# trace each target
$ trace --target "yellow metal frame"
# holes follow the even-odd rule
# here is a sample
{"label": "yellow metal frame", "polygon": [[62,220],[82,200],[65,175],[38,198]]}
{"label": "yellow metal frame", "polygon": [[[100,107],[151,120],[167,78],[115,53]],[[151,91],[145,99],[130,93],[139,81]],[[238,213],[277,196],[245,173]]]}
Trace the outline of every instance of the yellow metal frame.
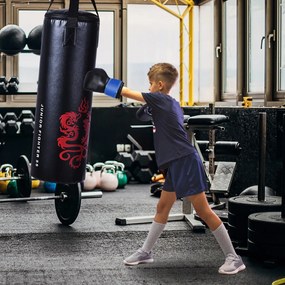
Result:
{"label": "yellow metal frame", "polygon": [[[192,106],[194,103],[193,94],[194,96],[194,84],[193,80],[194,68],[193,59],[194,61],[193,31],[193,27],[194,21],[193,14],[194,0],[176,0],[176,5],[182,5],[186,5],[186,7],[182,14],[177,13],[166,6],[168,0],[161,2],[157,0],[149,0],[153,3],[167,12],[171,14],[179,19],[180,32],[179,36],[180,46],[180,64],[179,69],[180,73],[179,88],[180,102],[181,106]],[[187,78],[188,84],[188,101],[185,101],[184,90],[185,83],[184,68],[184,61],[185,63],[184,56],[184,22],[187,15],[189,20],[188,23],[188,74]]]}

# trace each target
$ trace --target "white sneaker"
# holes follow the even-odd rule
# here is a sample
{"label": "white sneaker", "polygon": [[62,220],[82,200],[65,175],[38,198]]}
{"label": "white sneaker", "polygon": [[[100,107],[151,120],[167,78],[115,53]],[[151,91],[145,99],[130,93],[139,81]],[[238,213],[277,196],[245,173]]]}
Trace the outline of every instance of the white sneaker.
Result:
{"label": "white sneaker", "polygon": [[221,274],[235,274],[245,269],[246,268],[240,256],[236,256],[232,254],[228,254],[226,258],[225,263],[219,268],[218,272]]}
{"label": "white sneaker", "polygon": [[125,259],[124,262],[127,265],[137,265],[141,263],[152,263],[154,261],[151,253],[144,252],[143,250],[139,249],[133,254]]}

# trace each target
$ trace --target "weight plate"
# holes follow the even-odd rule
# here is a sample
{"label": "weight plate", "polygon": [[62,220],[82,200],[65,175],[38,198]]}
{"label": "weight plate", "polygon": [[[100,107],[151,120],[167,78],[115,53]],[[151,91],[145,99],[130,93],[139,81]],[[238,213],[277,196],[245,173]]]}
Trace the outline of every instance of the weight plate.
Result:
{"label": "weight plate", "polygon": [[248,229],[248,239],[257,244],[261,245],[265,244],[272,245],[285,246],[285,240],[284,235],[281,235],[283,234],[279,232],[279,233],[264,232],[254,231],[250,229]]}
{"label": "weight plate", "polygon": [[247,227],[246,229],[242,228],[235,227],[235,226],[228,224],[228,232],[231,239],[235,244],[241,246],[245,246],[247,242]]}
{"label": "weight plate", "polygon": [[284,260],[285,258],[285,246],[279,246],[264,244],[260,245],[251,241],[252,240],[248,240],[248,249],[249,253],[259,256],[259,257],[277,259]]}
{"label": "weight plate", "polygon": [[16,174],[17,178],[18,177],[22,179],[17,179],[17,184],[18,194],[20,198],[25,197],[30,197],[31,193],[32,185],[31,177],[30,164],[28,159],[25,155],[21,155],[18,159],[17,163]]}
{"label": "weight plate", "polygon": [[69,225],[73,223],[76,219],[79,213],[81,205],[81,193],[82,187],[80,183],[76,183],[78,184],[57,184],[56,186],[55,195],[57,196],[62,194],[60,193],[65,193],[67,196],[64,200],[60,199],[56,199],[55,202],[55,206],[57,215],[59,219],[63,225]]}
{"label": "weight plate", "polygon": [[280,212],[262,212],[260,213],[256,213],[249,215],[248,220],[248,225],[249,229],[253,230],[253,231],[262,233],[266,232],[274,234],[277,233],[282,233],[284,237],[285,231],[285,219],[282,219],[281,214]]}
{"label": "weight plate", "polygon": [[237,214],[239,213],[242,214],[248,214],[258,212],[280,211],[281,209],[282,200],[281,197],[277,196],[268,196],[265,201],[259,201],[257,195],[254,195],[250,196],[241,196],[231,197],[228,201],[228,208],[229,212]]}

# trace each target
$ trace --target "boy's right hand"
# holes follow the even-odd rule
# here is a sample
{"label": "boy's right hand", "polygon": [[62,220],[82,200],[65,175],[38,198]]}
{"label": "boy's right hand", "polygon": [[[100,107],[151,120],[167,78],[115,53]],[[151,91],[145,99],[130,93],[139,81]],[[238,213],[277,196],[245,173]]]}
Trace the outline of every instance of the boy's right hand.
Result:
{"label": "boy's right hand", "polygon": [[110,79],[105,70],[99,68],[95,68],[95,69],[88,71],[86,75],[85,76],[83,85],[84,89],[89,91],[103,93],[113,98],[119,98],[124,84],[122,81],[115,79]]}

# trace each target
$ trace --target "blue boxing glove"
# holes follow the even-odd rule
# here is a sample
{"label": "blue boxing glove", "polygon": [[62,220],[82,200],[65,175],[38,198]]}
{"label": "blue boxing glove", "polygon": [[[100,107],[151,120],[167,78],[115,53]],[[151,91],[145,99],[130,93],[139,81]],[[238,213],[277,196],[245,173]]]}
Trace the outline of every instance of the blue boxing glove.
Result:
{"label": "blue boxing glove", "polygon": [[121,81],[116,79],[110,79],[105,70],[99,68],[95,68],[95,69],[88,71],[84,79],[84,89],[89,91],[103,93],[113,98],[120,98],[121,91],[124,85],[125,84]]}
{"label": "blue boxing glove", "polygon": [[141,121],[148,121],[152,120],[152,112],[151,107],[150,107],[146,104],[144,105],[138,109],[136,113],[136,117]]}

